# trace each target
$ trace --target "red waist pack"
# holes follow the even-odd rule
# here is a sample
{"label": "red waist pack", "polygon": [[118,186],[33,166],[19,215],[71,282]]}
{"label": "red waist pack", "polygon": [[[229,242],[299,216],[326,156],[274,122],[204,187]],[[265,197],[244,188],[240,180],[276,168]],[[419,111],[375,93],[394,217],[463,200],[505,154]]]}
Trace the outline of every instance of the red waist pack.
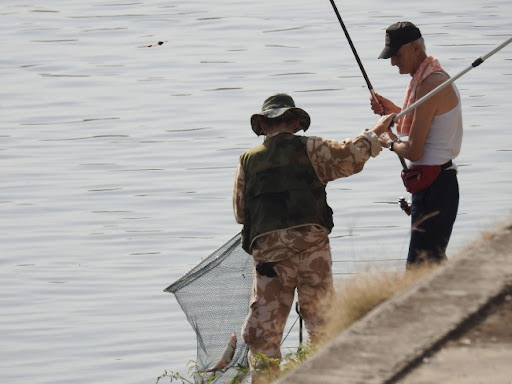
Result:
{"label": "red waist pack", "polygon": [[401,176],[405,187],[407,191],[413,194],[421,191],[430,186],[439,175],[441,173],[442,167],[441,165],[414,165],[409,168],[402,171]]}

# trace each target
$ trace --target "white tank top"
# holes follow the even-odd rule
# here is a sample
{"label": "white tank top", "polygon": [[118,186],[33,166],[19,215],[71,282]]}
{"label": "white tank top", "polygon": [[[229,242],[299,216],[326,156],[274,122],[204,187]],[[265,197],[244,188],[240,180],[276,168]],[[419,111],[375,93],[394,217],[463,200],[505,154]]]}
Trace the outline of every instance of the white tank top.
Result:
{"label": "white tank top", "polygon": [[461,101],[459,92],[455,84],[452,84],[458,99],[457,105],[449,111],[443,114],[434,116],[425,140],[422,157],[418,160],[410,163],[412,165],[441,165],[455,158],[459,153],[461,148],[463,132]]}

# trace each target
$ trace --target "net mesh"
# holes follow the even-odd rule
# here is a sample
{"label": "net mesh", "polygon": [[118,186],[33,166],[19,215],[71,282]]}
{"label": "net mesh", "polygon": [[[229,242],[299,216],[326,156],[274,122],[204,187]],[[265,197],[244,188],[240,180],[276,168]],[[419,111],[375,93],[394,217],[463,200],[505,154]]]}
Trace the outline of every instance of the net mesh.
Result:
{"label": "net mesh", "polygon": [[[247,354],[249,349],[240,336],[240,331],[248,312],[248,307],[251,294],[253,261],[251,256],[244,251],[241,246],[241,233],[238,233],[179,279],[163,291],[173,293],[196,334],[197,342],[197,358],[196,363],[198,372],[202,372],[213,367],[221,357],[234,330],[237,337],[237,345],[233,358],[225,371],[220,371],[210,374],[216,377],[208,383],[226,383],[241,373],[237,369],[238,364],[248,367]],[[201,383],[200,378],[196,377],[194,382]]]}

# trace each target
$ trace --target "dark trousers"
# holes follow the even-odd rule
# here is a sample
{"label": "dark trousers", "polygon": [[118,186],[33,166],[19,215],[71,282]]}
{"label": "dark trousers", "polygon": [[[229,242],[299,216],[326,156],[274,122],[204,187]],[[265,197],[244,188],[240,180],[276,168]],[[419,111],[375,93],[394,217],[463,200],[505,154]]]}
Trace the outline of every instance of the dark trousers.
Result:
{"label": "dark trousers", "polygon": [[412,195],[411,214],[411,236],[407,261],[408,266],[416,265],[426,261],[436,263],[443,262],[446,258],[445,250],[446,251],[458,210],[459,198],[459,188],[457,178],[457,172],[454,170],[444,170],[428,188]]}

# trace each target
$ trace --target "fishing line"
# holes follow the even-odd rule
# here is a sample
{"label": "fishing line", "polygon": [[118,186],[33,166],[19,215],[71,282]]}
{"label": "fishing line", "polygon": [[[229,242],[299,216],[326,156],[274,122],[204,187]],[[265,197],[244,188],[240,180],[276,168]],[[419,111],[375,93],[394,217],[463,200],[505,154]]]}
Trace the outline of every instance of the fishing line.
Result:
{"label": "fishing line", "polygon": [[298,316],[290,327],[289,331],[288,332],[283,339],[281,343],[281,347],[291,332],[298,320],[299,322],[299,346],[298,351],[300,351],[303,341],[303,320],[300,314],[299,309],[299,305],[297,301],[295,304],[295,308],[298,315]]}
{"label": "fishing line", "polygon": [[297,322],[299,320],[300,316],[297,316],[297,317],[293,323],[290,327],[288,332],[283,338],[281,342],[281,347],[291,332],[293,328]]}

